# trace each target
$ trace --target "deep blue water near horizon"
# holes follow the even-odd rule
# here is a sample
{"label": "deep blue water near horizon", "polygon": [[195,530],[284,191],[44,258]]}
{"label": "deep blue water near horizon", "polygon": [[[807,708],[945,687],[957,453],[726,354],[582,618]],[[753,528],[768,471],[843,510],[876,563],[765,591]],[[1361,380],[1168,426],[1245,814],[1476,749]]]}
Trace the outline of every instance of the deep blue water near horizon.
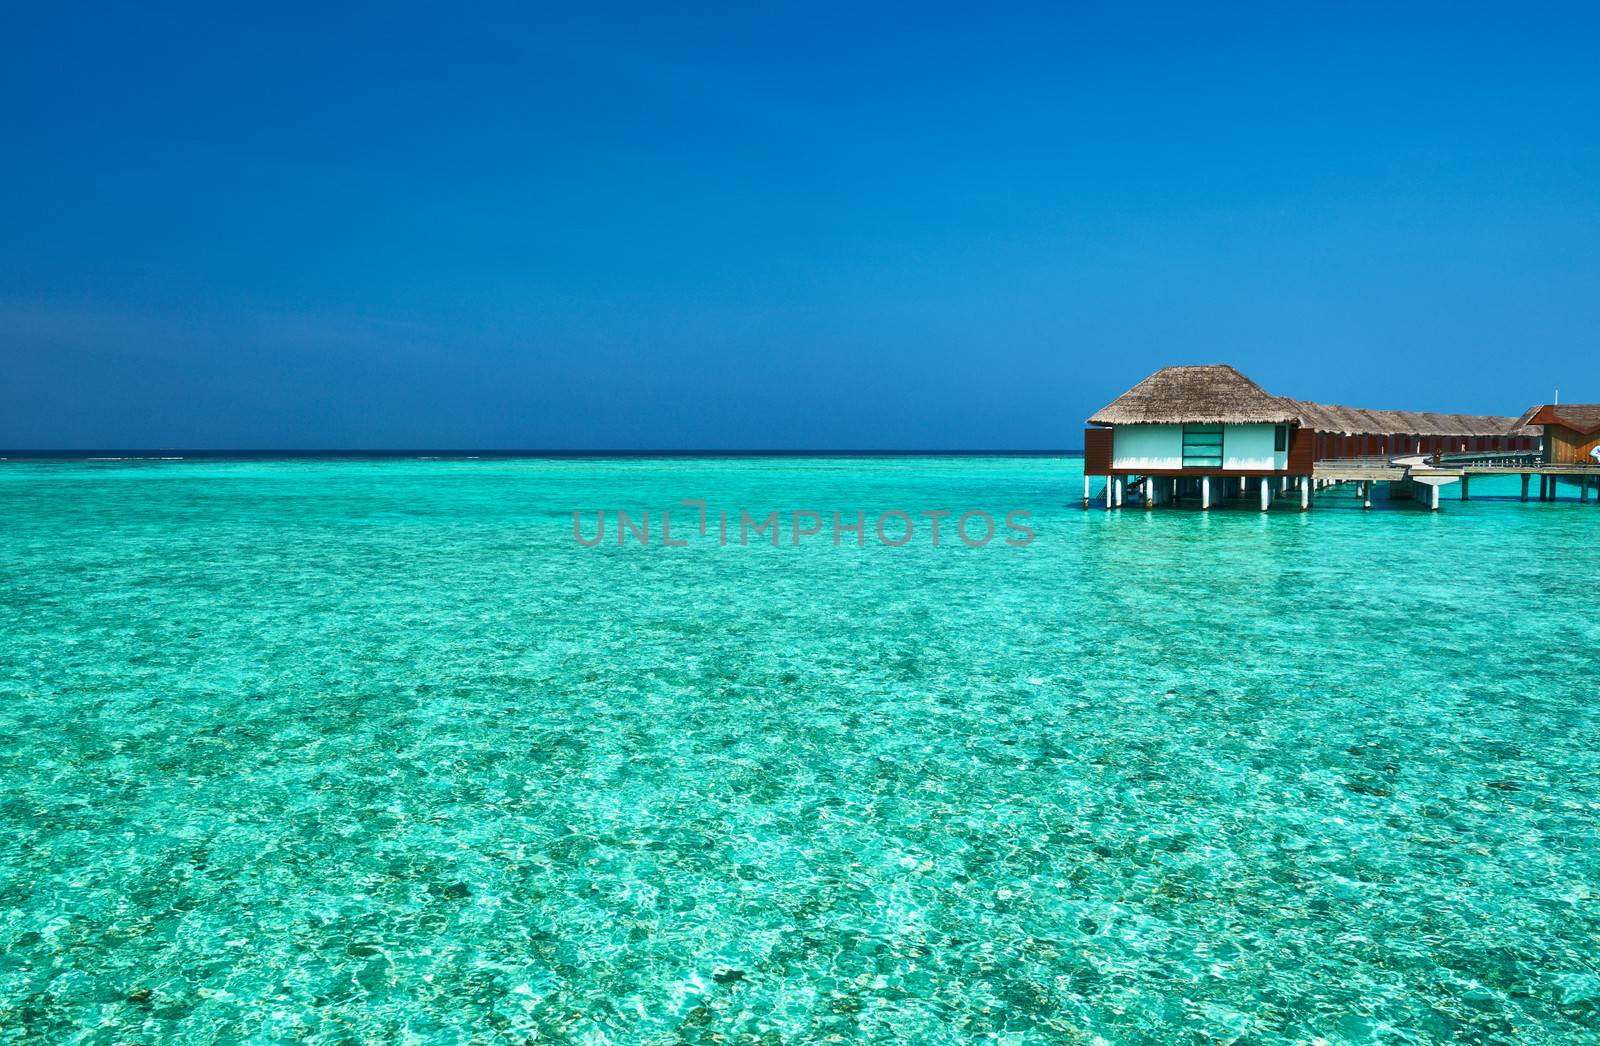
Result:
{"label": "deep blue water near horizon", "polygon": [[0,461],[11,460],[35,462],[172,460],[205,461],[383,460],[612,459],[677,459],[788,458],[811,459],[938,458],[1039,458],[1082,457],[1082,449],[893,450],[831,449],[771,449],[767,450],[687,449],[493,449],[425,448],[356,450],[352,449],[248,450],[165,448],[161,449],[0,449]]}
{"label": "deep blue water near horizon", "polygon": [[[1324,497],[1315,511],[1080,509],[1081,461],[1068,458],[761,459],[33,461],[0,467],[0,1042],[574,1042],[1572,1042],[1600,1035],[1600,615],[1600,506],[1515,503],[1515,480],[1474,482],[1473,501],[1430,514],[1409,503]],[[1029,510],[1037,538],[1025,548],[915,539],[901,549],[830,541],[722,547],[673,521],[687,548],[577,544],[572,510],[669,508],[685,497],[734,511]]]}

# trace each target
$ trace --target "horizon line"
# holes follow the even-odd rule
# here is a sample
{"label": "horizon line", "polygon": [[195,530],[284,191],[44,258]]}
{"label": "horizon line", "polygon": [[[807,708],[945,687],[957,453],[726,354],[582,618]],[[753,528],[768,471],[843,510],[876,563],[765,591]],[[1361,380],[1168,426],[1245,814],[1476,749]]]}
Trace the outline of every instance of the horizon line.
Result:
{"label": "horizon line", "polygon": [[620,449],[532,449],[391,448],[377,449],[337,448],[294,449],[194,448],[90,448],[86,449],[0,448],[0,459],[167,459],[197,457],[226,458],[517,458],[643,458],[704,457],[1041,457],[1082,456],[1082,449],[1028,449],[1006,448],[974,449],[861,449],[857,448],[787,449],[644,448]]}

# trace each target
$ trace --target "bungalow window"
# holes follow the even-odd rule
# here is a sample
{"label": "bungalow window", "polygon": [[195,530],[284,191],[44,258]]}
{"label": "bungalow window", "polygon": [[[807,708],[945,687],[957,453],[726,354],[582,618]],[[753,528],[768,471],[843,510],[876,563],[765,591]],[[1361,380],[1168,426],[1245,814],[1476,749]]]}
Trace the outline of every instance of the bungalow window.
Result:
{"label": "bungalow window", "polygon": [[1221,425],[1185,424],[1183,428],[1182,468],[1221,468],[1223,461],[1223,434]]}
{"label": "bungalow window", "polygon": [[1275,452],[1285,452],[1288,448],[1288,425],[1277,425],[1275,431],[1275,437],[1274,448]]}

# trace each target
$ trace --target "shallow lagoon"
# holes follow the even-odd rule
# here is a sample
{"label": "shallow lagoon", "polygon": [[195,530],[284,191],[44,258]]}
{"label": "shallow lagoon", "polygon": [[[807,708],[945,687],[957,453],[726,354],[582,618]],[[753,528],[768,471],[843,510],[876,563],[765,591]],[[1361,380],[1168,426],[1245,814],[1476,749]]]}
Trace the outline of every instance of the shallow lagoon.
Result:
{"label": "shallow lagoon", "polygon": [[[1431,515],[1404,501],[1360,511],[1349,494],[1323,498],[1315,511],[1082,510],[1076,459],[517,460],[0,462],[0,1042],[755,1042],[1390,1041],[1567,1042],[1600,1034],[1600,621],[1600,506],[1516,504],[1514,480],[1474,483],[1474,500]],[[1030,510],[1037,539],[1025,548],[831,543],[728,546],[690,534],[687,548],[579,546],[571,511],[671,507],[685,497],[735,511]]]}

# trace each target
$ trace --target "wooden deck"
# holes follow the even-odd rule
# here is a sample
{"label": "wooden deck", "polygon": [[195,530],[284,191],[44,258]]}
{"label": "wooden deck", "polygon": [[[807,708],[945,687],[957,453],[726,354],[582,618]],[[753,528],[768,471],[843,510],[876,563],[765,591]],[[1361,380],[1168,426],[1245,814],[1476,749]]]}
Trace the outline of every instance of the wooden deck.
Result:
{"label": "wooden deck", "polygon": [[1516,475],[1577,476],[1600,477],[1600,466],[1592,465],[1557,464],[1545,464],[1536,467],[1520,466],[1497,466],[1471,465],[1461,466],[1458,471],[1464,475]]}
{"label": "wooden deck", "polygon": [[1388,481],[1408,479],[1451,481],[1470,476],[1539,476],[1600,477],[1600,465],[1529,463],[1504,464],[1444,461],[1435,466],[1430,460],[1409,456],[1390,459],[1331,459],[1314,463],[1313,477],[1320,480],[1343,481]]}
{"label": "wooden deck", "polygon": [[1530,483],[1535,476],[1539,479],[1537,501],[1556,501],[1559,494],[1559,482],[1561,478],[1578,479],[1580,503],[1589,501],[1592,478],[1596,489],[1600,491],[1600,464],[1556,464],[1499,455],[1473,460],[1440,461],[1437,465],[1429,456],[1412,455],[1388,459],[1354,459],[1321,461],[1314,465],[1313,479],[1315,486],[1326,487],[1354,483],[1360,488],[1365,504],[1370,505],[1370,491],[1372,483],[1389,482],[1391,492],[1398,491],[1436,511],[1440,506],[1440,486],[1459,483],[1459,501],[1470,501],[1471,479],[1476,476],[1502,477],[1521,476],[1521,501],[1535,500],[1530,495]]}
{"label": "wooden deck", "polygon": [[[1521,476],[1521,501],[1558,501],[1560,479],[1578,480],[1578,501],[1588,503],[1592,489],[1600,505],[1600,465],[1554,464],[1503,454],[1434,463],[1431,456],[1417,455],[1324,460],[1313,463],[1311,475],[1299,474],[1209,476],[1153,472],[1147,475],[1120,474],[1108,476],[1100,495],[1107,510],[1137,503],[1147,508],[1194,499],[1204,508],[1236,500],[1259,500],[1260,510],[1267,511],[1284,495],[1298,502],[1302,512],[1312,508],[1316,492],[1352,483],[1363,506],[1370,509],[1376,484],[1387,483],[1389,496],[1411,499],[1436,512],[1441,506],[1441,488],[1456,484],[1460,501],[1470,501],[1471,478],[1478,476]],[[1097,474],[1085,473],[1083,503],[1086,509],[1095,500],[1092,481]],[[1540,478],[1536,497],[1529,487],[1534,476]]]}

